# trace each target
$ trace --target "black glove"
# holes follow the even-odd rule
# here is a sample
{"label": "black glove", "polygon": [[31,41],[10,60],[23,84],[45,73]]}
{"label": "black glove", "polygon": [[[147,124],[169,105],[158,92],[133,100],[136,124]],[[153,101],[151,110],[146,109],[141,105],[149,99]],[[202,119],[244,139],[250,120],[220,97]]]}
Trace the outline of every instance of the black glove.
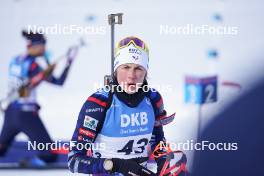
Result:
{"label": "black glove", "polygon": [[166,161],[166,157],[160,157],[156,159],[157,165],[157,175],[160,175],[162,169]]}
{"label": "black glove", "polygon": [[123,159],[114,158],[112,159],[113,163],[113,167],[112,171],[115,172],[121,173],[125,176],[155,176],[156,174],[144,167],[131,160],[127,160]]}

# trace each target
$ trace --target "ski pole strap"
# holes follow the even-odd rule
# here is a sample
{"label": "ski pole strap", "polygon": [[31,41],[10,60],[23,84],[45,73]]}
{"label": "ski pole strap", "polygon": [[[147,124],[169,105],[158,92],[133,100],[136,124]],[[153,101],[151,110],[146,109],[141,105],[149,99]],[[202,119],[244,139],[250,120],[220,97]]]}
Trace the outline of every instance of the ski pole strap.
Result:
{"label": "ski pole strap", "polygon": [[[187,167],[186,169],[187,159],[186,154],[180,150],[172,151],[168,143],[164,144],[165,143],[161,142],[155,148],[150,157],[153,158],[157,159],[161,157],[166,157],[166,159],[159,175],[160,176],[170,175],[171,176],[177,176],[182,173],[187,173]],[[174,159],[176,154],[182,154],[181,158],[176,162],[175,163],[171,163],[172,161],[172,159]]]}
{"label": "ski pole strap", "polygon": [[[177,176],[182,173],[187,173],[186,162],[187,164],[187,158],[185,154],[181,151],[174,151],[172,152],[167,155],[167,159],[169,160],[166,160],[164,165],[160,174],[160,176],[169,175],[173,176]],[[171,165],[168,168],[168,166],[170,163],[171,159],[173,159],[173,158],[176,153],[181,153],[182,155],[181,159],[175,163]]]}

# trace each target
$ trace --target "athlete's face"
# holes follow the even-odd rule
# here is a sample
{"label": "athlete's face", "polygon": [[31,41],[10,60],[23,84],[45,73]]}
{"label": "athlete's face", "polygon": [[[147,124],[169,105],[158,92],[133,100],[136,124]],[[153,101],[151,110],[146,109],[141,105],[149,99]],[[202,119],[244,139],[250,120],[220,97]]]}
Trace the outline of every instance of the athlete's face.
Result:
{"label": "athlete's face", "polygon": [[143,82],[147,72],[146,71],[143,67],[137,64],[136,64],[128,63],[130,64],[126,64],[120,65],[117,69],[117,80],[119,84],[120,85],[121,85],[123,89],[126,93],[131,94],[135,93],[140,86],[141,86]]}
{"label": "athlete's face", "polygon": [[44,54],[45,50],[45,44],[35,44],[37,45],[33,45],[28,48],[28,53],[34,56],[42,56]]}

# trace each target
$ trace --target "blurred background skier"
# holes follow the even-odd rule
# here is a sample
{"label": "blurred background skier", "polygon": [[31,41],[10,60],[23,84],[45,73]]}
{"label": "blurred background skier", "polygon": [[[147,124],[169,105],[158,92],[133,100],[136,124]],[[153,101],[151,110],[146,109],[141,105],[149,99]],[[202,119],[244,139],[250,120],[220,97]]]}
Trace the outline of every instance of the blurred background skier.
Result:
{"label": "blurred background skier", "polygon": [[[18,133],[22,132],[27,135],[31,142],[36,142],[36,144],[43,143],[51,143],[52,140],[39,115],[40,106],[36,99],[36,87],[44,80],[50,83],[61,86],[64,84],[73,60],[75,56],[72,57],[73,48],[70,48],[66,54],[67,60],[64,70],[58,78],[52,74],[56,64],[50,64],[48,59],[46,56],[46,38],[42,33],[38,33],[22,30],[22,36],[27,40],[27,49],[25,54],[17,56],[11,60],[9,67],[9,80],[8,84],[9,88],[9,104],[5,110],[4,121],[0,136],[0,156],[4,156]],[[48,150],[46,151],[39,151],[38,157],[28,158],[20,162],[21,164],[28,165],[44,165],[44,164],[56,161],[57,155]]]}

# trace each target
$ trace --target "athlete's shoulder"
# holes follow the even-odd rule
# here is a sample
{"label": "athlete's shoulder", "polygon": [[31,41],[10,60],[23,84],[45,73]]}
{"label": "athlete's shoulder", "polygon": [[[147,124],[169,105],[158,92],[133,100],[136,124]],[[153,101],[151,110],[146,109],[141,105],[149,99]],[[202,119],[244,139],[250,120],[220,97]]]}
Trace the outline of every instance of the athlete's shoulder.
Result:
{"label": "athlete's shoulder", "polygon": [[107,107],[108,105],[109,102],[110,104],[109,99],[111,98],[110,94],[110,90],[106,87],[101,87],[103,88],[100,88],[94,93],[87,98],[87,102],[92,102],[104,107]]}
{"label": "athlete's shoulder", "polygon": [[149,97],[153,103],[154,103],[159,107],[163,102],[161,94],[154,88],[149,88],[149,94],[148,92]]}
{"label": "athlete's shoulder", "polygon": [[10,64],[13,64],[18,63],[22,61],[26,58],[26,55],[19,54],[21,55],[17,55],[11,58],[10,60]]}

